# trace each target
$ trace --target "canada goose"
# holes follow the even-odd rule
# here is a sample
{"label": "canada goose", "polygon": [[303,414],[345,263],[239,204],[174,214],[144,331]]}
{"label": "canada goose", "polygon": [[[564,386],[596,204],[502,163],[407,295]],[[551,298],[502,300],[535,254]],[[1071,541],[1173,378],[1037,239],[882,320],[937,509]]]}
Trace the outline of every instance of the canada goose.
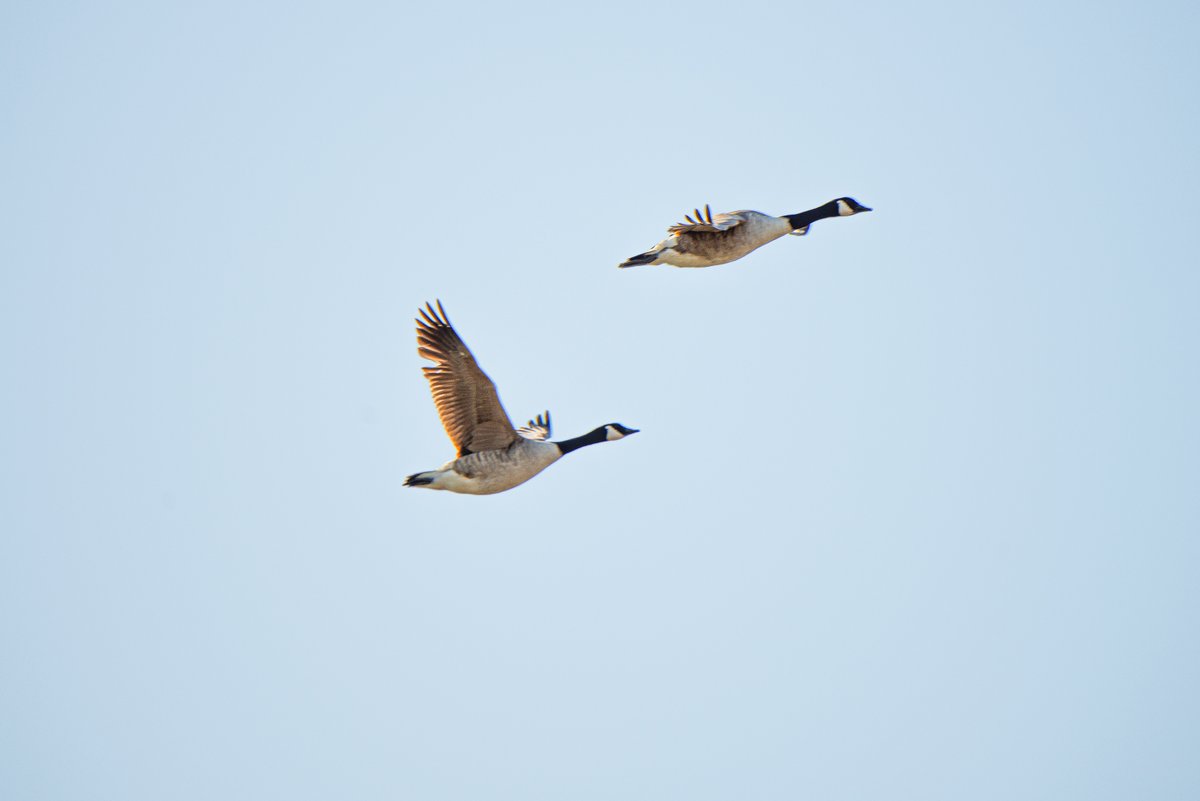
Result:
{"label": "canada goose", "polygon": [[435,366],[421,368],[430,384],[435,405],[445,430],[458,450],[458,457],[437,469],[407,476],[403,485],[471,494],[492,494],[510,489],[526,481],[568,453],[588,445],[620,439],[638,431],[617,423],[607,424],[579,437],[557,442],[548,441],[551,431],[550,413],[539,415],[526,426],[514,429],[500,401],[494,384],[476,363],[470,351],[452,326],[439,300],[436,311],[428,302],[416,322],[419,355],[434,362]]}
{"label": "canada goose", "polygon": [[873,210],[848,197],[842,197],[801,213],[776,217],[755,211],[744,210],[714,215],[706,204],[704,215],[698,209],[694,211],[695,219],[685,217],[686,222],[673,225],[668,230],[670,236],[647,251],[629,258],[617,266],[623,268],[641,265],[667,264],[678,267],[693,268],[713,266],[737,260],[765,244],[787,234],[803,236],[815,221],[829,217],[848,216]]}

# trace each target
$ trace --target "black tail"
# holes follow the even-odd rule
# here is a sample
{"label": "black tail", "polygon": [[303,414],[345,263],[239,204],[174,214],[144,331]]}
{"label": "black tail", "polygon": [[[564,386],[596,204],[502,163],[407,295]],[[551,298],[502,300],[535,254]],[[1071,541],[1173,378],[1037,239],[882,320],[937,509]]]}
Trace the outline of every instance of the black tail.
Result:
{"label": "black tail", "polygon": [[431,484],[433,483],[433,479],[420,473],[407,476],[404,482],[404,486],[419,486]]}
{"label": "black tail", "polygon": [[625,268],[642,265],[649,264],[655,260],[659,254],[656,252],[645,252],[631,257],[618,265],[619,268]]}

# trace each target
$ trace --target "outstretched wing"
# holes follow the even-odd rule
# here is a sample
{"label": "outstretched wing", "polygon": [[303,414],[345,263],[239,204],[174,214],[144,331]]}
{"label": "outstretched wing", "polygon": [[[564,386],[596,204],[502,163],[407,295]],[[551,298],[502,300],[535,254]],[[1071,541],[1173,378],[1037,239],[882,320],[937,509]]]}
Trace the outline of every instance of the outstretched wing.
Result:
{"label": "outstretched wing", "polygon": [[500,401],[494,384],[479,367],[470,351],[452,326],[439,300],[436,311],[428,302],[416,322],[419,355],[434,362],[434,366],[421,368],[430,384],[434,402],[445,430],[458,450],[460,456],[475,452],[503,448],[515,441],[517,435]]}
{"label": "outstretched wing", "polygon": [[534,419],[529,421],[528,425],[516,429],[518,434],[527,439],[542,441],[547,440],[551,434],[551,421],[550,414],[547,410],[544,414],[540,414]]}
{"label": "outstretched wing", "polygon": [[739,212],[712,215],[710,207],[707,203],[703,214],[697,209],[693,212],[695,219],[691,216],[685,216],[685,222],[677,223],[668,229],[668,233],[679,234],[693,232],[709,232],[714,233],[728,230],[742,223],[744,219]]}

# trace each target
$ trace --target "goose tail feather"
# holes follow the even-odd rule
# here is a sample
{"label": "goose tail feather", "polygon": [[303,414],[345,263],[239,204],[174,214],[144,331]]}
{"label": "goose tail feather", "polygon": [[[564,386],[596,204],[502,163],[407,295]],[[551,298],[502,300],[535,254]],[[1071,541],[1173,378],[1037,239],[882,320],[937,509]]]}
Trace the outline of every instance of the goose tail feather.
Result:
{"label": "goose tail feather", "polygon": [[404,486],[423,486],[432,484],[436,476],[436,472],[424,472],[407,476],[404,481]]}
{"label": "goose tail feather", "polygon": [[618,265],[619,268],[627,268],[635,266],[651,264],[658,257],[659,253],[655,251],[649,251],[633,256],[627,259]]}

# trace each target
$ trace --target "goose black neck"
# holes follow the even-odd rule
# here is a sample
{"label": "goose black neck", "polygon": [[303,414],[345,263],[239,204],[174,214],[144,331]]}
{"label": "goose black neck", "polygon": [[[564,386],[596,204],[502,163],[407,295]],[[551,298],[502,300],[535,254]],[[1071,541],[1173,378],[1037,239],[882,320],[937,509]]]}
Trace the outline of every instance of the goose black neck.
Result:
{"label": "goose black neck", "polygon": [[555,443],[564,455],[583,447],[607,441],[607,433],[605,427],[600,427],[584,435],[570,439],[556,442]]}
{"label": "goose black neck", "polygon": [[838,209],[836,201],[831,201],[823,205],[797,214],[784,215],[791,225],[794,231],[809,225],[818,220],[838,216]]}

